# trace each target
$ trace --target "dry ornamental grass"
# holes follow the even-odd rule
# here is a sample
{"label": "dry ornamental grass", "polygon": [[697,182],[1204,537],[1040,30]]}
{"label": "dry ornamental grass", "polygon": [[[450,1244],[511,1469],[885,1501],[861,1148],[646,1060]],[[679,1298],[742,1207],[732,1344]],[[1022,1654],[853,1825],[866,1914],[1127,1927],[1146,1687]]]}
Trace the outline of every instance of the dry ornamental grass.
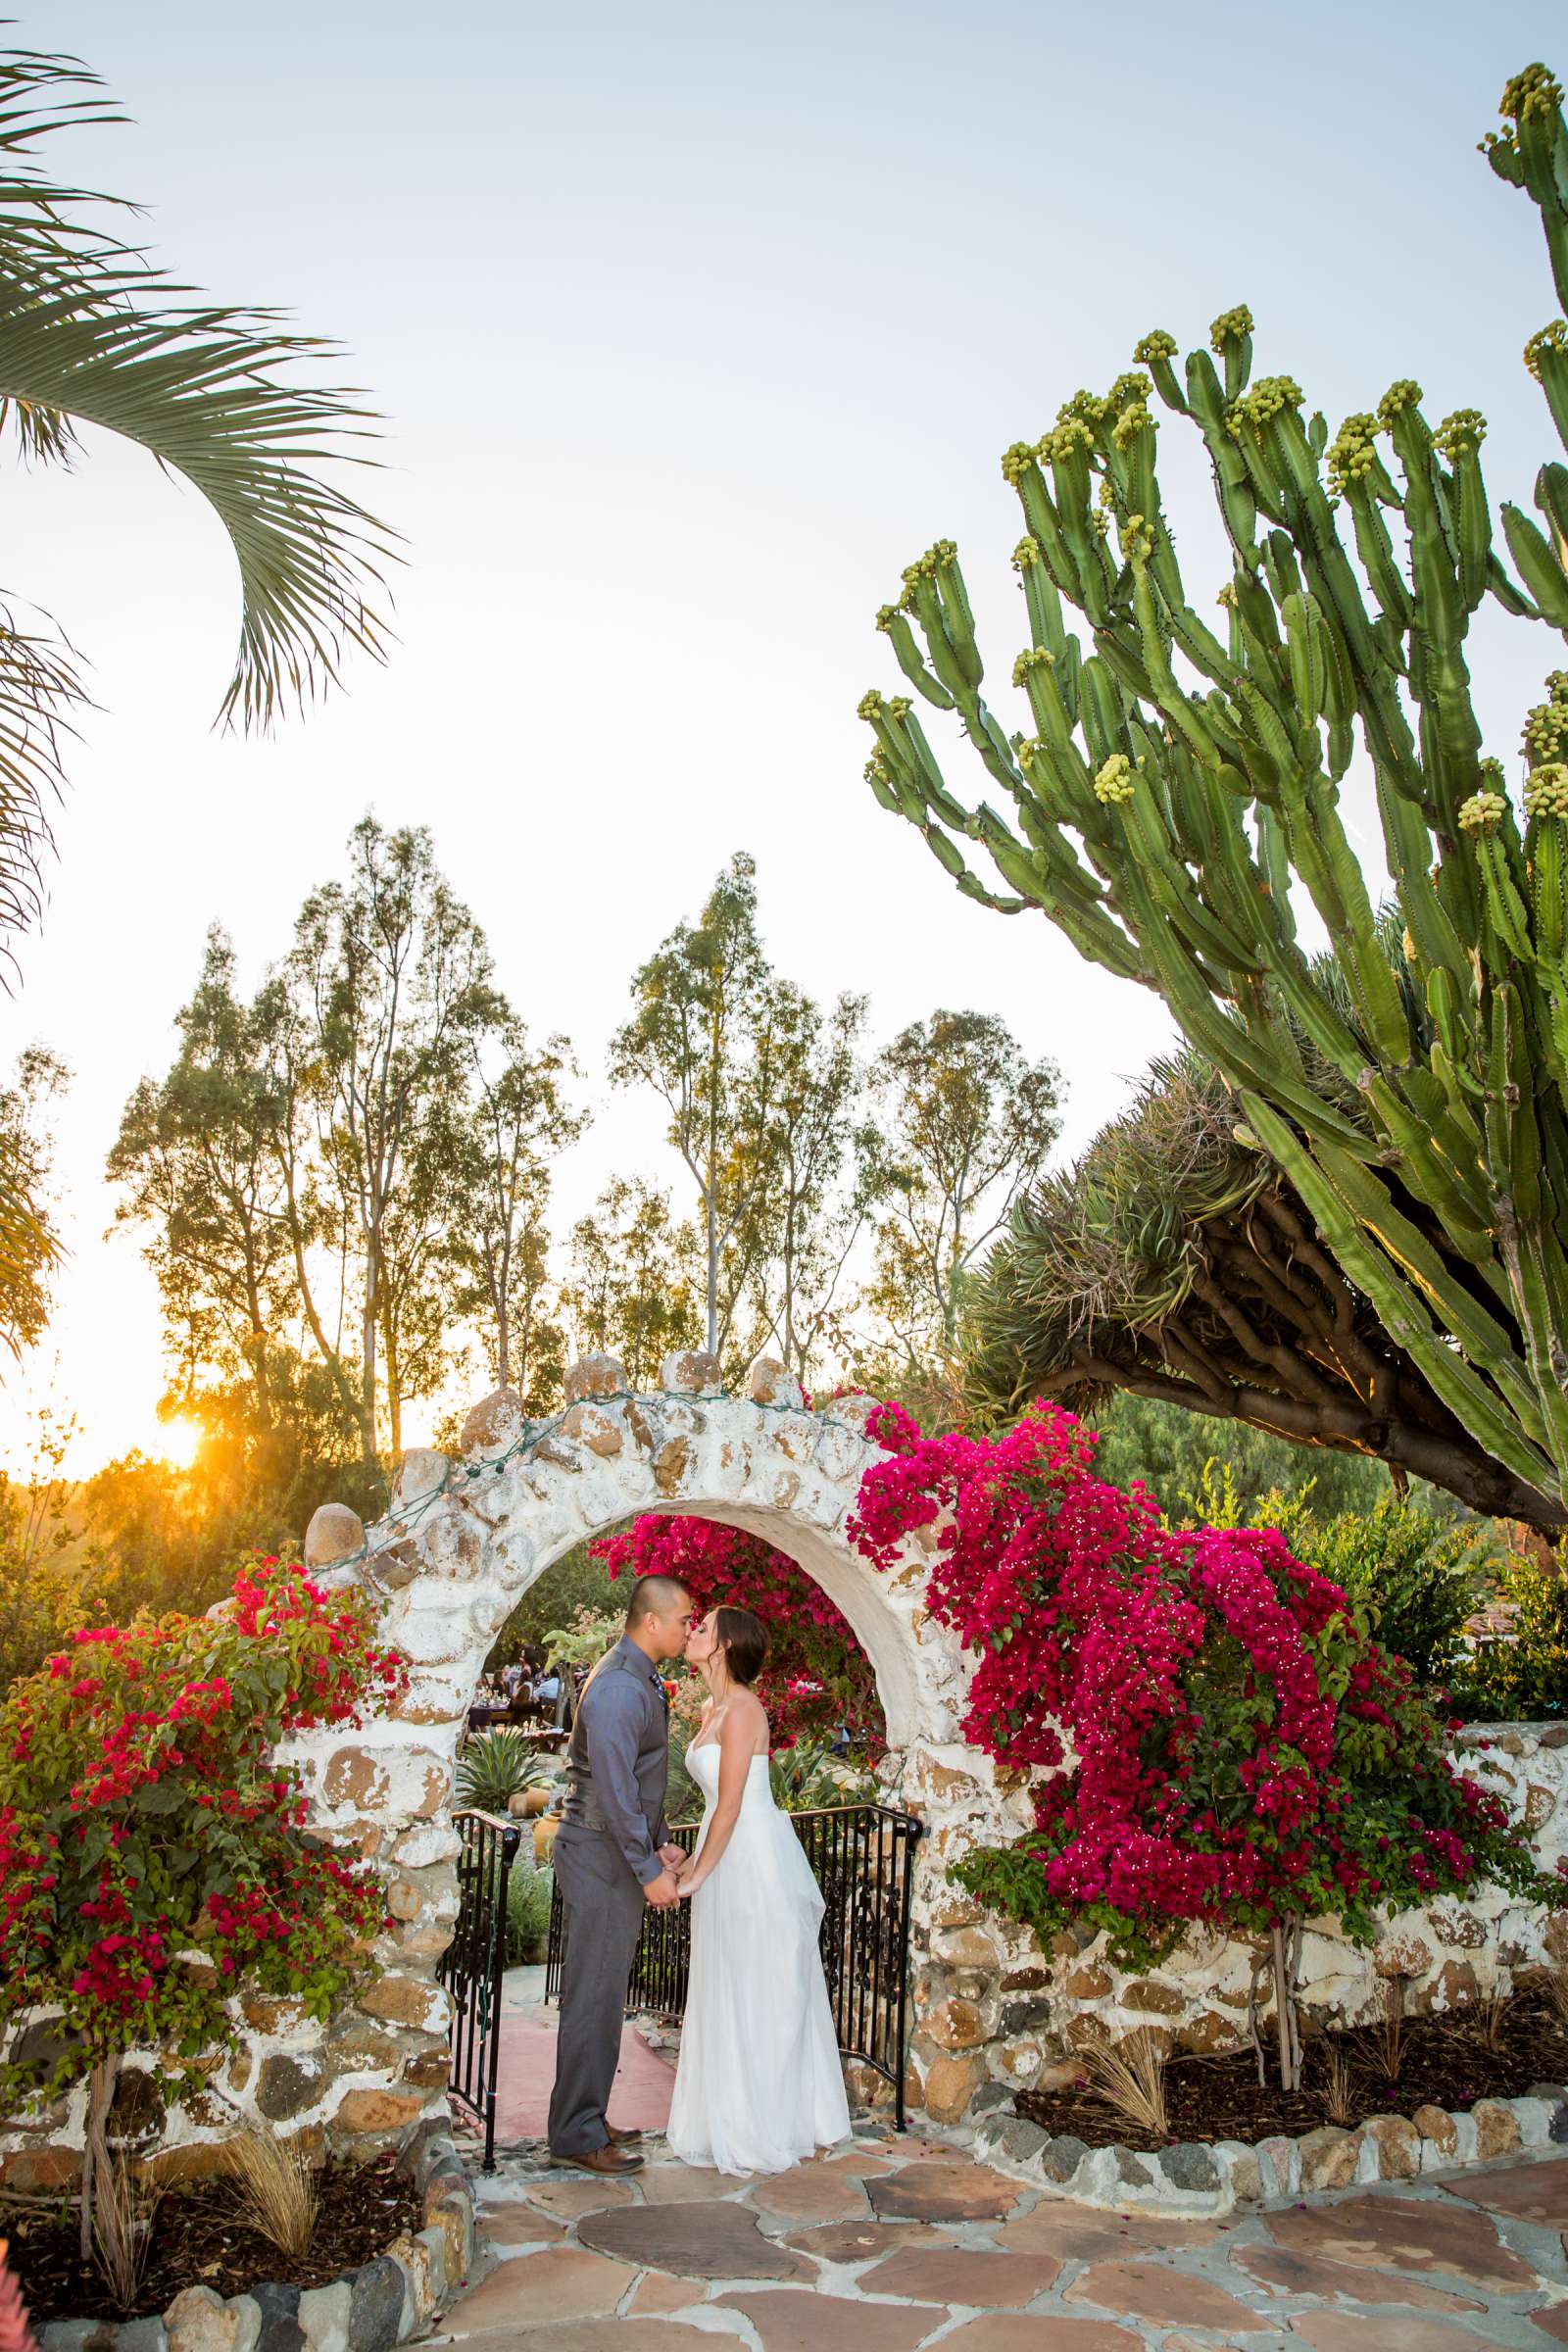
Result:
{"label": "dry ornamental grass", "polygon": [[250,2131],[229,2143],[229,2158],[238,2187],[243,2215],[248,2225],[271,2241],[290,2262],[301,2263],[309,2252],[316,2226],[318,2203],[317,2186],[309,2158],[300,2142]]}
{"label": "dry ornamental grass", "polygon": [[1169,2132],[1163,2082],[1167,2054],[1163,2039],[1149,2028],[1141,2028],[1117,2043],[1093,2044],[1078,2053],[1078,2063],[1093,2091],[1138,2132],[1163,2138]]}

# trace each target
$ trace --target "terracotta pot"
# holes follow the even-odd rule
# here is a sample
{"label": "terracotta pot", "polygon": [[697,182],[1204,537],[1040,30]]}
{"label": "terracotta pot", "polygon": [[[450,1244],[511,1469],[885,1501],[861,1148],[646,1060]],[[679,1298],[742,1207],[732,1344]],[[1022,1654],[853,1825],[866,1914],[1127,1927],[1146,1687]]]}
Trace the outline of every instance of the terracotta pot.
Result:
{"label": "terracotta pot", "polygon": [[514,1818],[526,1818],[530,1811],[528,1800],[533,1792],[528,1790],[514,1791],[507,1801],[507,1812]]}
{"label": "terracotta pot", "polygon": [[535,1864],[541,1868],[549,1863],[556,1836],[562,1826],[560,1817],[546,1816],[536,1819],[533,1830],[533,1841]]}
{"label": "terracotta pot", "polygon": [[540,1787],[526,1789],[521,1792],[520,1810],[525,1818],[536,1819],[548,1811],[553,1801],[554,1793],[552,1789]]}

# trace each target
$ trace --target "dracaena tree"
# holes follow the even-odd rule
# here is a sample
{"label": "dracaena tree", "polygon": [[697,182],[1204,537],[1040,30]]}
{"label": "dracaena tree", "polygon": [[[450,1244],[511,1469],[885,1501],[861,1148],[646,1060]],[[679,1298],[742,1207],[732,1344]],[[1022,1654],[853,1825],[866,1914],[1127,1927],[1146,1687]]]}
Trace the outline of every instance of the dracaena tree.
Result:
{"label": "dracaena tree", "polygon": [[[1516,1479],[1560,1505],[1568,1474],[1568,673],[1554,672],[1525,724],[1521,780],[1487,752],[1470,692],[1466,638],[1488,600],[1531,626],[1568,634],[1568,467],[1547,462],[1534,484],[1540,521],[1508,503],[1495,521],[1480,465],[1485,420],[1468,408],[1429,424],[1418,385],[1403,380],[1334,432],[1288,374],[1253,379],[1251,315],[1232,309],[1178,373],[1174,337],[1151,332],[1105,396],[1075,395],[1039,442],[1017,442],[1002,460],[1025,516],[1016,556],[1031,635],[1012,671],[1033,720],[1018,732],[994,716],[956,550],[943,541],[912,565],[880,622],[916,696],[958,721],[1008,811],[954,793],[908,699],[864,698],[876,744],[867,775],[881,804],[912,820],[963,891],[998,908],[1042,907],[1084,954],[1156,993],[1234,1097],[1238,1133],[1285,1173],[1343,1273],[1443,1406]],[[1568,147],[1557,81],[1536,65],[1508,83],[1490,162],[1540,208],[1559,302],[1568,308]],[[1156,405],[1205,445],[1230,556],[1216,617],[1205,618],[1179,564],[1156,465]],[[1410,985],[1401,986],[1380,937],[1381,881],[1351,849],[1342,797],[1348,787],[1375,807]],[[1558,317],[1530,340],[1524,356],[1568,448],[1568,325]],[[1298,933],[1309,907],[1333,943],[1343,986],[1328,986]],[[987,851],[1005,888],[991,888],[967,864],[968,844]]]}

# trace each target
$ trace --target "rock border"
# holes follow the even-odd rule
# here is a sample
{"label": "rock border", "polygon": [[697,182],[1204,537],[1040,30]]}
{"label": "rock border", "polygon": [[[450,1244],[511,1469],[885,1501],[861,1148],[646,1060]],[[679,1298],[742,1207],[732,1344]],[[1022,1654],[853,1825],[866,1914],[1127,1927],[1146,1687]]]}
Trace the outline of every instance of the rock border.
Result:
{"label": "rock border", "polygon": [[974,2124],[974,2151],[999,2170],[1053,2194],[1101,2208],[1159,2210],[1189,2216],[1219,2217],[1243,2207],[1360,2185],[1457,2171],[1528,2150],[1568,2142],[1568,2085],[1540,2083],[1520,2097],[1476,2100],[1468,2111],[1454,2112],[1424,2104],[1412,2118],[1379,2115],[1348,2130],[1326,2124],[1301,2136],[1273,2135],[1252,2145],[1233,2140],[1180,2143],[1152,2153],[1117,2145],[1093,2147],[1071,2134],[1052,2135],[1025,2118],[994,2107]]}
{"label": "rock border", "polygon": [[90,2319],[48,2322],[37,2333],[41,2352],[384,2352],[425,2332],[467,2281],[475,2247],[475,2201],[470,2181],[452,2138],[440,2125],[405,2150],[397,2167],[421,2194],[421,2228],[402,2235],[382,2254],[323,2286],[308,2289],[267,2281],[228,2299],[202,2285],[182,2289],[164,2314],[121,2323]]}

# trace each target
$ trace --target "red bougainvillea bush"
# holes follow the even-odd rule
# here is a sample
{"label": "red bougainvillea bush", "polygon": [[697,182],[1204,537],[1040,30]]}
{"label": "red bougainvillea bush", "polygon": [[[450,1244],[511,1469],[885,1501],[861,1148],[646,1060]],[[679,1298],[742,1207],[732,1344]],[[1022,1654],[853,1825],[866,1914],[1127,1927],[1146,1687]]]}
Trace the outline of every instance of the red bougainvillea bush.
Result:
{"label": "red bougainvillea bush", "polygon": [[885,1744],[885,1726],[872,1669],[850,1625],[830,1599],[791,1558],[745,1531],[697,1517],[646,1514],[621,1533],[598,1541],[589,1547],[615,1578],[623,1572],[679,1577],[703,1612],[716,1605],[738,1605],[752,1610],[769,1629],[771,1656],[759,1690],[767,1707],[775,1748],[830,1739],[844,1726],[855,1745],[875,1755]]}
{"label": "red bougainvillea bush", "polygon": [[1246,1934],[1335,1913],[1353,1941],[1369,1941],[1388,1913],[1491,1879],[1533,1900],[1563,1902],[1568,1886],[1537,1871],[1526,1837],[1496,1799],[1447,1761],[1446,1720],[1418,1691],[1409,1668],[1369,1639],[1341,1589],[1294,1558],[1277,1531],[1167,1531],[1144,1492],[1124,1493],[1094,1477],[1095,1435],[1067,1412],[1043,1402],[1004,1438],[925,1437],[897,1405],[879,1408],[869,1433],[894,1455],[867,1472],[850,1533],[864,1554],[884,1566],[912,1529],[937,1526],[931,1610],[979,1653],[965,1735],[1004,1766],[1037,1768],[1034,1830],[1013,1847],[970,1854],[956,1874],[974,1893],[1042,1933],[1079,1922],[1105,1932],[1116,1963],[1145,1970],[1167,1954],[1191,1922]]}
{"label": "red bougainvillea bush", "polygon": [[[375,1644],[369,1600],[321,1592],[299,1568],[269,1559],[239,1574],[225,1615],[208,1620],[175,1617],[76,1633],[70,1649],[12,1687],[0,1713],[0,2043],[12,2056],[0,2070],[0,2112],[24,2094],[92,2075],[95,2112],[104,2104],[120,2057],[134,2046],[157,2049],[165,2062],[161,2087],[189,2090],[202,2079],[189,2063],[235,2037],[229,1999],[242,1985],[300,1996],[310,2014],[324,2018],[383,1924],[384,1898],[373,1874],[305,1835],[306,1803],[300,1777],[269,1753],[286,1736],[329,1724],[351,1726],[402,1690],[403,1663]],[[45,2056],[23,2063],[8,2028],[37,2009],[53,2019]]]}

